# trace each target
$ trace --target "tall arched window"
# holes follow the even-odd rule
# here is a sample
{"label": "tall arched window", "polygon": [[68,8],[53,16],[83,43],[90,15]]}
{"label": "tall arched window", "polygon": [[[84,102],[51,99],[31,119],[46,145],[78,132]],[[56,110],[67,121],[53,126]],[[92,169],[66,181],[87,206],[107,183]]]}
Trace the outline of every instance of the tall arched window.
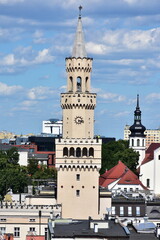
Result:
{"label": "tall arched window", "polygon": [[74,148],[72,146],[70,149],[70,156],[74,156],[75,154]]}
{"label": "tall arched window", "polygon": [[94,156],[94,150],[91,146],[91,148],[89,148],[89,156],[95,157]]}
{"label": "tall arched window", "polygon": [[65,147],[63,149],[63,156],[68,156],[68,149],[69,148]]}
{"label": "tall arched window", "polygon": [[85,147],[84,149],[83,147],[82,156],[86,156],[87,158],[87,148]]}
{"label": "tall arched window", "polygon": [[76,148],[76,157],[81,157],[81,150],[78,146],[78,148]]}
{"label": "tall arched window", "polygon": [[144,148],[144,138],[142,141],[142,145]]}
{"label": "tall arched window", "polygon": [[137,146],[140,146],[140,141],[141,140],[137,139]]}
{"label": "tall arched window", "polygon": [[88,87],[89,89],[88,84],[88,77],[86,77],[85,84],[85,91],[88,92],[89,91]]}
{"label": "tall arched window", "polygon": [[134,139],[132,139],[132,146],[134,146]]}
{"label": "tall arched window", "polygon": [[81,81],[81,77],[77,77],[77,91],[80,92],[81,92],[81,84],[82,86]]}
{"label": "tall arched window", "polygon": [[73,89],[73,78],[70,76],[69,80],[70,78],[70,87],[69,91],[71,91],[72,93]]}

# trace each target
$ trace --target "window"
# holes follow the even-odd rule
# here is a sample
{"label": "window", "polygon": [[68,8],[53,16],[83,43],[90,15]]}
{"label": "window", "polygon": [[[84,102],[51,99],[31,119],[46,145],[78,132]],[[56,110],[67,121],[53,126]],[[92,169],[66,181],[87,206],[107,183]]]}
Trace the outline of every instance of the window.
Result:
{"label": "window", "polygon": [[142,145],[144,148],[144,138],[142,141]]}
{"label": "window", "polygon": [[160,154],[158,157],[158,160],[160,160]]}
{"label": "window", "polygon": [[78,147],[76,150],[76,157],[81,157],[81,149]]}
{"label": "window", "polygon": [[70,149],[70,156],[74,156],[75,155],[74,152],[74,148],[72,146]]}
{"label": "window", "polygon": [[89,156],[95,157],[94,156],[94,150],[91,146],[91,148],[89,148]]}
{"label": "window", "polygon": [[140,216],[140,207],[138,205],[136,208],[136,216]]}
{"label": "window", "polygon": [[124,214],[124,207],[122,205],[120,208],[120,216],[123,216]]}
{"label": "window", "polygon": [[31,232],[35,232],[35,227],[30,227],[29,230]]}
{"label": "window", "polygon": [[81,77],[77,77],[77,91],[80,92],[81,92]]}
{"label": "window", "polygon": [[146,184],[149,189],[150,185],[150,179],[145,180],[147,181]]}
{"label": "window", "polygon": [[112,215],[115,215],[116,214],[115,210],[115,206],[112,206],[112,210],[110,211],[112,211]]}
{"label": "window", "polygon": [[128,207],[128,216],[132,216],[132,207]]}
{"label": "window", "polygon": [[6,228],[4,227],[0,227],[0,234],[4,235],[6,232]]}
{"label": "window", "polygon": [[137,139],[137,146],[140,146],[140,141],[141,140]]}
{"label": "window", "polygon": [[69,148],[65,147],[63,149],[63,156],[68,156],[68,149]]}
{"label": "window", "polygon": [[43,229],[46,231],[44,231],[45,233],[45,240],[47,240],[47,238],[48,228]]}
{"label": "window", "polygon": [[1,218],[0,221],[2,222],[6,222],[6,218]]}
{"label": "window", "polygon": [[20,228],[19,227],[15,227],[14,230],[14,237],[20,237]]}
{"label": "window", "polygon": [[132,146],[134,146],[134,139],[132,139]]}
{"label": "window", "polygon": [[35,222],[35,219],[30,219],[29,221],[31,222]]}
{"label": "window", "polygon": [[87,148],[83,148],[82,154],[83,156],[87,156]]}
{"label": "window", "polygon": [[79,181],[80,179],[80,174],[76,174],[76,180]]}
{"label": "window", "polygon": [[79,197],[80,195],[80,190],[76,190],[76,196]]}

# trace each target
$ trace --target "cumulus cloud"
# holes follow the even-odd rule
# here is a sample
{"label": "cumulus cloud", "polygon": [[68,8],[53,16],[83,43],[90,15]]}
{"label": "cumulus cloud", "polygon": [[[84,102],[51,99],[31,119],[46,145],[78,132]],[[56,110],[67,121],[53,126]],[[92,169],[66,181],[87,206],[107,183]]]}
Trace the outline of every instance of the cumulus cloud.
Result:
{"label": "cumulus cloud", "polygon": [[53,94],[56,95],[56,90],[54,90],[48,87],[38,86],[39,87],[32,88],[28,90],[28,94],[27,95],[30,100],[43,100],[51,97]]}
{"label": "cumulus cloud", "polygon": [[13,73],[18,72],[30,66],[32,66],[40,64],[50,63],[54,61],[54,57],[52,54],[51,50],[46,48],[41,50],[37,52],[30,47],[22,48],[23,47],[19,48],[13,53],[8,54],[5,56],[0,58],[0,73]]}
{"label": "cumulus cloud", "polygon": [[115,93],[111,93],[107,92],[109,93],[101,93],[100,92],[99,97],[107,101],[112,102],[120,102],[125,101],[126,97],[125,99],[125,96],[116,94]]}
{"label": "cumulus cloud", "polygon": [[7,85],[7,84],[0,82],[0,96],[7,96],[15,94],[18,92],[22,91],[23,89],[23,87],[21,86],[16,85],[10,86]]}

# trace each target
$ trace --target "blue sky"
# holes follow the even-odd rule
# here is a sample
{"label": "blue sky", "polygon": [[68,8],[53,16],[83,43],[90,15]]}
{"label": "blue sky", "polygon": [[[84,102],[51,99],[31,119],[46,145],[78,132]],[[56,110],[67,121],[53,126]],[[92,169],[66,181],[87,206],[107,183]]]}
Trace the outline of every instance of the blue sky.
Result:
{"label": "blue sky", "polygon": [[0,131],[5,130],[20,134],[32,133],[37,134],[41,132],[42,121],[52,118],[62,118],[62,112],[60,106],[60,93],[65,91],[66,80],[65,65],[65,58],[70,56],[72,49],[77,22],[79,4],[83,6],[82,17],[87,52],[89,57],[93,57],[92,87],[92,91],[97,93],[97,106],[95,112],[95,133],[109,137],[123,138],[123,131],[125,124],[132,124],[136,101],[136,95],[140,94],[140,104],[142,112],[142,122],[147,128],[154,129],[160,127],[160,113],[159,109],[160,93],[160,0],[147,0],[90,0],[86,1],[72,0],[0,0],[0,109],[1,113],[0,124]]}

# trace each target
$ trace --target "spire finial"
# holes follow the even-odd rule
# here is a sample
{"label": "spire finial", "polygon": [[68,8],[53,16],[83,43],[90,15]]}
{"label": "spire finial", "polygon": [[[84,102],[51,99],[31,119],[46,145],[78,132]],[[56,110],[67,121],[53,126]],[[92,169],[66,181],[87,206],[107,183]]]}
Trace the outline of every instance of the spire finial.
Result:
{"label": "spire finial", "polygon": [[79,8],[79,18],[81,18],[81,11],[83,7],[80,5]]}
{"label": "spire finial", "polygon": [[137,94],[137,108],[139,108],[139,94]]}

